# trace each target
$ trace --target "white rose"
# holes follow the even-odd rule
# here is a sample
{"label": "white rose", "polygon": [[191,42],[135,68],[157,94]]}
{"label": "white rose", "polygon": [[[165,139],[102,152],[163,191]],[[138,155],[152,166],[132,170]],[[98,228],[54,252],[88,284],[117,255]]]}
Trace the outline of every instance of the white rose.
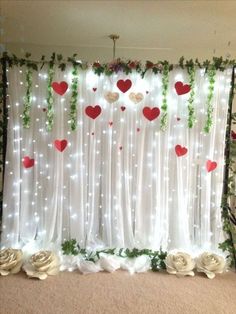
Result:
{"label": "white rose", "polygon": [[23,254],[21,250],[13,249],[10,248],[6,249],[0,250],[0,274],[3,276],[5,276],[9,274],[15,274],[19,272],[21,268],[23,262],[22,259]]}
{"label": "white rose", "polygon": [[188,275],[190,276],[194,276],[194,274],[193,270],[195,266],[195,263],[191,256],[189,254],[181,252],[177,252],[177,253],[168,254],[165,260],[166,268],[167,268],[167,272],[171,274],[175,274],[179,276],[184,276]]}
{"label": "white rose", "polygon": [[226,267],[226,262],[225,258],[216,254],[211,253],[207,252],[204,252],[198,257],[196,261],[197,267],[197,271],[200,272],[204,272],[210,280],[214,278],[216,273],[222,273],[225,271]]}
{"label": "white rose", "polygon": [[29,277],[34,277],[38,278],[42,280],[47,278],[48,275],[54,275],[58,274],[60,266],[59,260],[58,258],[53,252],[49,251],[40,251],[32,255],[27,264],[23,266],[23,268]]}

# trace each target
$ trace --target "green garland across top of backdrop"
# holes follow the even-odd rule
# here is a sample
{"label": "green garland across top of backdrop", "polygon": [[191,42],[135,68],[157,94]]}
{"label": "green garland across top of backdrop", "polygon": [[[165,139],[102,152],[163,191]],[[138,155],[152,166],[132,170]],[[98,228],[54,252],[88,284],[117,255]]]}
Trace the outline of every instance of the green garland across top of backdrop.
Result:
{"label": "green garland across top of backdrop", "polygon": [[[229,67],[236,68],[236,61],[232,60],[214,57],[211,61],[207,60],[203,62],[197,60],[185,60],[183,56],[176,65],[171,64],[167,61],[159,61],[155,63],[148,61],[143,65],[138,61],[133,61],[129,60],[125,62],[120,59],[114,60],[109,63],[105,63],[95,62],[91,64],[77,60],[77,53],[65,60],[62,55],[53,53],[49,61],[46,61],[44,55],[38,62],[30,60],[31,54],[26,53],[25,58],[18,58],[15,54],[10,55],[4,52],[1,58],[2,72],[2,81],[0,84],[0,101],[3,106],[3,112],[0,127],[0,145],[1,165],[4,167],[6,143],[7,111],[6,101],[7,93],[7,85],[6,68],[14,66],[27,66],[26,77],[26,94],[24,100],[23,125],[26,129],[30,127],[30,111],[32,96],[32,76],[33,72],[43,68],[46,64],[48,65],[47,122],[46,121],[48,131],[52,130],[54,117],[52,86],[54,70],[57,65],[63,72],[68,64],[72,65],[73,69],[72,73],[73,77],[71,86],[72,92],[70,103],[70,124],[71,130],[76,130],[77,110],[76,106],[78,93],[78,70],[85,70],[91,67],[95,74],[99,75],[103,74],[109,76],[120,71],[129,74],[135,71],[143,78],[148,70],[155,74],[162,73],[162,113],[160,127],[163,132],[166,129],[168,120],[167,111],[167,100],[166,98],[170,71],[177,67],[186,68],[189,77],[190,95],[188,101],[188,127],[192,128],[196,121],[194,106],[193,107],[194,99],[195,72],[197,68],[203,68],[209,80],[208,94],[207,99],[207,117],[204,129],[205,133],[209,133],[212,125],[212,116],[213,108],[211,103],[214,91],[215,75],[217,70],[223,71]],[[234,93],[234,70],[233,72],[228,117],[228,125],[226,135],[226,144],[225,157],[226,161],[224,187],[222,202],[222,209],[223,229],[229,238],[218,246],[223,250],[229,253],[228,257],[231,261],[231,265],[236,265],[236,240],[234,240],[236,224],[236,218],[232,210],[229,205],[229,197],[235,196],[234,185],[234,177],[236,173],[233,167],[234,160],[232,158],[232,154],[235,143],[230,137],[231,131],[231,122],[236,123],[236,114],[232,114],[232,105]],[[231,173],[229,176],[229,169]]]}

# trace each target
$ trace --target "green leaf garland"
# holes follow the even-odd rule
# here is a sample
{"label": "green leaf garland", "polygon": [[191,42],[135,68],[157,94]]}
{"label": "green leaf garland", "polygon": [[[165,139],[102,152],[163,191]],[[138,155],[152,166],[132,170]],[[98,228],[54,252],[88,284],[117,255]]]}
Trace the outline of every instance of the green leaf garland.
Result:
{"label": "green leaf garland", "polygon": [[162,107],[161,105],[162,112],[160,124],[160,127],[162,131],[165,131],[167,127],[168,117],[167,108],[168,110],[167,101],[167,97],[169,78],[169,66],[168,62],[166,62],[163,67],[162,78],[162,97],[163,95],[162,102]]}
{"label": "green leaf garland", "polygon": [[105,254],[114,255],[124,258],[135,258],[139,256],[146,255],[150,257],[151,261],[151,267],[152,271],[158,271],[166,269],[165,260],[167,252],[161,250],[161,247],[159,251],[153,251],[149,249],[142,249],[140,250],[136,248],[131,249],[127,248],[122,248],[118,249],[114,248],[94,251],[90,251],[84,248],[82,248],[77,244],[75,239],[71,239],[66,241],[62,243],[62,251],[64,255],[80,255],[84,260],[89,261],[96,262],[100,258],[100,254],[105,253]]}
{"label": "green leaf garland", "polygon": [[188,127],[191,128],[193,127],[196,122],[196,117],[194,105],[193,106],[194,101],[195,91],[194,92],[195,82],[195,66],[193,65],[192,64],[189,68],[188,66],[189,84],[191,88],[190,95],[190,96],[188,100]]}
{"label": "green leaf garland", "polygon": [[207,73],[209,82],[208,93],[206,105],[207,107],[207,119],[204,128],[205,133],[209,133],[213,123],[213,110],[212,101],[214,94],[215,80],[216,70],[214,66],[211,66],[211,67],[207,69]]}
{"label": "green leaf garland", "polygon": [[72,74],[73,76],[71,88],[72,89],[72,93],[70,103],[70,115],[69,113],[70,121],[70,126],[72,131],[76,130],[77,124],[77,106],[78,88],[78,67],[74,62]]}
{"label": "green leaf garland", "polygon": [[23,121],[23,127],[28,129],[30,126],[30,112],[32,100],[32,69],[28,67],[27,66],[26,73],[26,94],[24,98],[24,106],[22,119]]}

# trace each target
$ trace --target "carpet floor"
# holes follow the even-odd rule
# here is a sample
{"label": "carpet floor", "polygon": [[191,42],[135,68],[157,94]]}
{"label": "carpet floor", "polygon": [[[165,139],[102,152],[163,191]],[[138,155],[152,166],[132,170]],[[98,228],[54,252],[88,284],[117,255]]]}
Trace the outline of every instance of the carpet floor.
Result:
{"label": "carpet floor", "polygon": [[172,313],[176,314],[180,313],[197,314],[203,313],[218,314],[236,314],[236,273],[230,272],[223,275],[218,275],[215,279],[211,280],[200,274],[192,278],[188,277],[184,278],[176,278],[175,276],[162,273],[146,273],[131,275],[124,271],[117,271],[111,274],[105,273],[99,273],[87,275],[82,275],[76,272],[71,273],[67,272],[61,272],[58,276],[50,277],[44,281],[40,281],[36,279],[28,279],[24,273],[0,278],[0,314],[91,314],[89,313],[98,314],[153,314]]}

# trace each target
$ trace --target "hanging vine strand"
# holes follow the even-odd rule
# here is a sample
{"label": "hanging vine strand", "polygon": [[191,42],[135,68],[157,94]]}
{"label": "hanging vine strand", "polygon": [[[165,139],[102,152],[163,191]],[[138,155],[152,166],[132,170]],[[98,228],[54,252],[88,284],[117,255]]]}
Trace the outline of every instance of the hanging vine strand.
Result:
{"label": "hanging vine strand", "polygon": [[190,96],[188,100],[188,127],[191,128],[193,127],[196,122],[196,117],[194,105],[194,99],[195,93],[194,89],[195,85],[195,66],[193,65],[192,64],[189,68],[188,66],[189,84],[191,89],[190,94]]}
{"label": "hanging vine strand", "polygon": [[206,104],[207,108],[207,119],[204,128],[205,133],[209,133],[213,123],[213,110],[212,101],[214,94],[215,80],[216,70],[214,66],[213,66],[207,69],[209,70],[207,72],[209,83],[207,100]]}
{"label": "hanging vine strand", "polygon": [[77,124],[77,107],[78,89],[78,67],[76,63],[73,64],[73,69],[72,74],[73,76],[71,88],[72,89],[72,93],[70,103],[70,112],[69,116],[70,120],[70,126],[72,131],[76,130]]}
{"label": "hanging vine strand", "polygon": [[53,127],[54,118],[54,114],[53,101],[54,103],[53,95],[53,91],[52,84],[54,73],[54,69],[55,55],[52,55],[51,62],[50,60],[48,72],[47,91],[48,92],[47,99],[47,114],[46,125],[47,131],[51,131]]}
{"label": "hanging vine strand", "polygon": [[168,115],[167,111],[168,107],[167,102],[167,95],[169,79],[169,64],[167,63],[165,63],[163,68],[162,81],[162,97],[163,95],[162,102],[162,107],[161,105],[162,112],[160,124],[160,127],[162,131],[165,131],[167,127],[168,119]]}
{"label": "hanging vine strand", "polygon": [[27,66],[26,73],[26,83],[25,81],[26,87],[26,94],[24,98],[24,106],[22,119],[23,121],[23,127],[28,129],[30,126],[30,112],[32,100],[32,69],[28,67]]}

